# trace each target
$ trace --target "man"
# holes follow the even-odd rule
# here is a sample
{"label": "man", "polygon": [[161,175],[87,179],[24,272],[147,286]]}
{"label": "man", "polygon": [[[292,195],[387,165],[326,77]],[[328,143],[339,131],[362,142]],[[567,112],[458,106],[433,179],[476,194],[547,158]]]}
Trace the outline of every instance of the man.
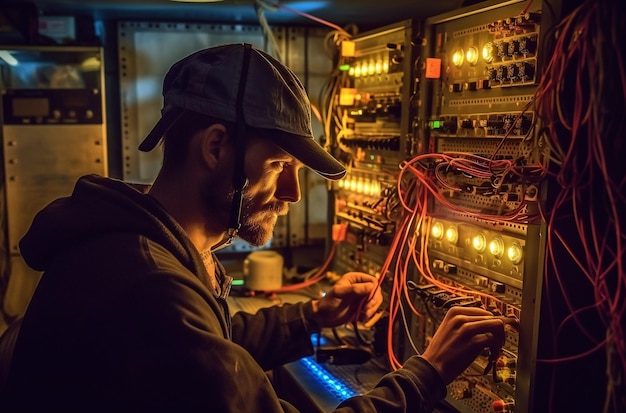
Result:
{"label": "man", "polygon": [[[34,268],[45,272],[22,322],[2,411],[183,411],[250,412],[294,411],[294,407],[277,397],[264,371],[313,353],[310,334],[320,328],[338,326],[358,316],[367,320],[382,302],[374,277],[360,273],[347,273],[319,300],[262,310],[255,315],[239,313],[230,319],[226,301],[230,281],[213,252],[236,236],[256,246],[268,242],[278,215],[287,214],[288,204],[300,200],[298,170],[305,165],[328,179],[342,178],[345,169],[315,142],[311,131],[310,104],[302,84],[289,69],[265,53],[246,45],[226,45],[197,52],[175,64],[163,80],[164,107],[160,121],[139,147],[151,151],[164,136],[164,159],[161,171],[146,195],[120,181],[90,175],[78,181],[72,196],[54,202],[39,213],[20,245],[25,260]],[[428,410],[445,395],[445,384],[461,372],[486,346],[497,350],[505,340],[502,322],[481,309],[452,309],[425,354],[408,360],[404,369],[388,374],[371,393],[345,401],[338,410],[394,412]]]}

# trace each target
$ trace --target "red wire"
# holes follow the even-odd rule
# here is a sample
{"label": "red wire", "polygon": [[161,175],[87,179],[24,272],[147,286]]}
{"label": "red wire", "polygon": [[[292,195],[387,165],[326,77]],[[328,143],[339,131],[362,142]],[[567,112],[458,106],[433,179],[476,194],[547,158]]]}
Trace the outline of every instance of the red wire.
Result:
{"label": "red wire", "polygon": [[307,280],[299,283],[281,287],[276,289],[266,290],[263,291],[264,294],[281,293],[295,291],[305,288],[318,282],[324,279],[326,275],[326,272],[333,259],[337,249],[338,242],[334,242],[324,264],[320,268],[313,276]]}
{"label": "red wire", "polygon": [[[606,29],[613,30],[608,36],[614,38],[621,28],[616,26],[617,19],[613,9],[604,10],[611,21],[601,14],[601,9],[614,3],[586,2],[569,15],[557,28],[558,37],[555,48],[536,93],[536,110],[546,121],[550,145],[559,159],[554,175],[561,187],[550,212],[539,210],[547,223],[547,243],[544,285],[547,296],[554,297],[559,290],[569,313],[555,329],[554,358],[539,362],[556,363],[579,359],[605,347],[608,358],[617,357],[608,372],[610,394],[617,379],[626,372],[626,344],[623,321],[626,313],[626,284],[623,216],[626,205],[624,186],[626,178],[612,176],[608,167],[623,160],[603,146],[608,136],[624,136],[624,118],[607,116],[607,110],[617,106],[623,107],[626,96],[626,79],[622,52],[613,48],[606,50],[612,39],[607,39]],[[566,280],[560,273],[561,263],[556,261],[555,247],[557,242],[563,247],[593,290],[595,303],[576,309],[565,288],[571,277]],[[598,342],[597,346],[579,354],[559,358],[557,349],[561,331],[570,321],[574,321],[581,332],[594,341]],[[587,334],[587,328],[580,319],[580,313],[595,310],[604,322],[607,330],[606,336],[594,339]],[[571,210],[577,239],[565,239],[556,229],[554,223],[562,210],[566,213]],[[604,95],[609,89],[621,91],[621,98],[615,92],[609,100]],[[582,253],[575,253],[569,242],[578,243]],[[571,79],[571,67],[577,73],[569,84],[565,81]],[[606,197],[604,204],[598,204],[598,196]],[[567,89],[573,85],[573,102]],[[558,127],[566,128],[567,133],[562,133]],[[617,78],[619,85],[609,84]],[[617,365],[621,366],[621,373],[615,371]],[[553,291],[552,281],[559,287]],[[610,123],[613,118],[618,125]]]}

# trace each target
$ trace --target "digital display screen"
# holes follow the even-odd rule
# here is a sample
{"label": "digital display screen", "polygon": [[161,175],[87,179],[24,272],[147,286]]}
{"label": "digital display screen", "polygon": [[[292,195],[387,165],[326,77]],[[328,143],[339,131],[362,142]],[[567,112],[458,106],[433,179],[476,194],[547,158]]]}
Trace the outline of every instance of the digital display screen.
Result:
{"label": "digital display screen", "polygon": [[82,108],[88,106],[89,102],[86,94],[81,92],[77,93],[64,93],[62,97],[62,101],[65,106],[73,108]]}
{"label": "digital display screen", "polygon": [[43,117],[49,115],[49,100],[46,98],[36,97],[38,98],[16,98],[12,99],[12,113],[14,117]]}

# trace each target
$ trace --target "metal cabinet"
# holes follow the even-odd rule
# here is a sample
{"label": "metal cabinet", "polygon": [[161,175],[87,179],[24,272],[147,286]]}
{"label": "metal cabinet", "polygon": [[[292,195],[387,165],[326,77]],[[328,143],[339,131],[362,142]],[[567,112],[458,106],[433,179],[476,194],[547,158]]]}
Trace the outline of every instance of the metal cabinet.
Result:
{"label": "metal cabinet", "polygon": [[19,46],[0,46],[0,80],[2,124],[3,197],[0,201],[5,207],[1,209],[6,226],[3,230],[5,256],[4,275],[8,280],[4,303],[5,314],[18,315],[23,311],[39,277],[22,262],[18,244],[37,212],[54,199],[70,194],[77,178],[86,174],[107,175],[107,150],[105,121],[103,53],[101,47]]}

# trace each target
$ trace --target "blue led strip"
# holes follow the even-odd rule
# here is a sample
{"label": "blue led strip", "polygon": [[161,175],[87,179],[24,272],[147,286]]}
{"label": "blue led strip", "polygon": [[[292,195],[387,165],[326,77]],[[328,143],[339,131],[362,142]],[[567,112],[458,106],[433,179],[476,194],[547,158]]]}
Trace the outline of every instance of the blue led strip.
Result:
{"label": "blue led strip", "polygon": [[337,379],[330,373],[313,360],[315,359],[312,357],[306,357],[299,360],[300,363],[304,364],[315,379],[328,389],[341,401],[356,395],[360,394],[360,393],[350,388]]}

